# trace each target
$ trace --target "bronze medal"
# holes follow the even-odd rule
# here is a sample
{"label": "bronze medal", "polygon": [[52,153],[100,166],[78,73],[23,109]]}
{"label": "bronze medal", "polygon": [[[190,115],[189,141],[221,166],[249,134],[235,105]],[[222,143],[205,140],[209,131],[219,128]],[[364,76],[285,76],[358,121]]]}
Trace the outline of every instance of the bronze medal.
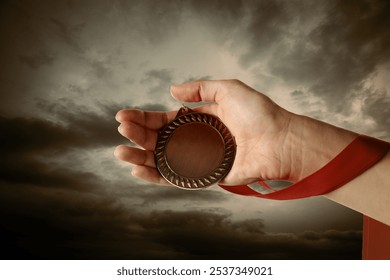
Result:
{"label": "bronze medal", "polygon": [[228,129],[218,117],[209,114],[201,113],[194,111],[187,107],[182,107],[177,114],[175,119],[163,128],[159,130],[157,142],[154,154],[157,168],[162,176],[170,183],[180,188],[192,190],[201,189],[212,185],[220,181],[230,170],[234,161],[236,150],[236,146],[234,138]]}

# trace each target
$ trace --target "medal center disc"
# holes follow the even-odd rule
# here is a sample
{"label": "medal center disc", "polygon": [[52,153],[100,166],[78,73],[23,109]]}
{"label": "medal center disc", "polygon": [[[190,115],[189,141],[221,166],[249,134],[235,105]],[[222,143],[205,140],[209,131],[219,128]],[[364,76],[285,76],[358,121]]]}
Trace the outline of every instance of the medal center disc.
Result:
{"label": "medal center disc", "polygon": [[167,163],[174,172],[184,177],[193,178],[198,178],[207,176],[220,165],[224,157],[224,142],[219,132],[210,125],[195,122],[183,125],[176,129],[172,134],[166,145],[166,157]]}

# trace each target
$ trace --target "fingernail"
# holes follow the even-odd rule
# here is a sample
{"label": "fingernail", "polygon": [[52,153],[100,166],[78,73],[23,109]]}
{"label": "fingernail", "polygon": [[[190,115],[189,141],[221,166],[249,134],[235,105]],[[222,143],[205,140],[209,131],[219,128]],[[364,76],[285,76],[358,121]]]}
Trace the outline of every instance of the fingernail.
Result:
{"label": "fingernail", "polygon": [[119,152],[121,145],[119,145],[115,147],[114,152],[114,156],[117,158],[119,158],[120,150]]}
{"label": "fingernail", "polygon": [[172,97],[173,95],[173,89],[174,85],[171,85],[170,88],[170,93]]}

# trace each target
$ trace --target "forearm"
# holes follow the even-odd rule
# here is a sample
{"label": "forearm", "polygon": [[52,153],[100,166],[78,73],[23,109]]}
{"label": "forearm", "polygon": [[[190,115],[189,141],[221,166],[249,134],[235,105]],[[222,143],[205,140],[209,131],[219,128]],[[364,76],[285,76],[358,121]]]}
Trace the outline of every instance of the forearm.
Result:
{"label": "forearm", "polygon": [[[350,131],[327,124],[307,117],[299,116],[294,116],[296,130],[290,135],[295,143],[292,147],[296,147],[293,156],[296,166],[292,176],[297,181],[315,172],[325,165],[330,161],[355,139],[358,135]],[[360,175],[336,190],[329,193],[324,196],[334,201],[380,221],[386,224],[390,224],[390,174],[389,170],[390,162],[390,152],[383,159]]]}
{"label": "forearm", "polygon": [[390,225],[390,176],[389,168],[390,164],[390,153],[386,153],[388,154],[380,161],[365,172],[340,188],[325,195],[324,196],[336,202],[346,206],[375,219],[388,225]]}

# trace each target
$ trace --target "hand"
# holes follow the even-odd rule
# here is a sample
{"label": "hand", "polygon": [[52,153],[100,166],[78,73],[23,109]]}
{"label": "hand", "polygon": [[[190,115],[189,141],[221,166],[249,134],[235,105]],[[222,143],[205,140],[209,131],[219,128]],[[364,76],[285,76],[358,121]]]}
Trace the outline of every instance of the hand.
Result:
{"label": "hand", "polygon": [[[271,180],[281,179],[295,181],[304,177],[317,170],[341,150],[354,136],[349,134],[345,131],[327,124],[308,118],[290,113],[276,104],[272,100],[237,80],[228,80],[224,81],[197,81],[171,87],[171,95],[180,102],[214,102],[209,104],[195,108],[195,111],[217,115],[223,121],[236,139],[237,152],[234,164],[230,172],[220,183],[224,185],[239,185],[252,183],[261,180]],[[155,165],[153,152],[157,138],[157,131],[162,127],[175,118],[177,111],[163,112],[146,112],[138,110],[122,110],[117,113],[116,119],[120,122],[119,131],[122,135],[141,147],[141,149],[122,145],[117,147],[115,154],[119,159],[135,164],[132,171],[133,176],[158,184],[169,185],[159,174]],[[323,142],[329,137],[338,137],[331,143]]]}
{"label": "hand", "polygon": [[[194,108],[195,111],[217,115],[225,124],[236,138],[237,150],[234,164],[230,172],[220,183],[226,185],[241,185],[250,183],[260,180],[271,180],[283,179],[295,182],[315,172],[333,158],[355,138],[357,134],[308,117],[293,114],[278,106],[267,97],[235,79],[226,81],[197,81],[171,87],[171,93],[173,97],[182,102],[212,102],[214,103]],[[120,122],[119,130],[121,134],[142,148],[118,146],[114,154],[120,159],[134,164],[132,174],[137,177],[153,183],[169,185],[159,174],[155,165],[153,152],[157,138],[157,131],[175,118],[177,111],[163,112],[146,112],[138,110],[122,110],[117,113],[116,119]],[[339,203],[390,225],[390,217],[388,209],[390,193],[388,186],[389,176],[390,152],[386,157],[367,171],[342,187],[330,193],[325,196]]]}

